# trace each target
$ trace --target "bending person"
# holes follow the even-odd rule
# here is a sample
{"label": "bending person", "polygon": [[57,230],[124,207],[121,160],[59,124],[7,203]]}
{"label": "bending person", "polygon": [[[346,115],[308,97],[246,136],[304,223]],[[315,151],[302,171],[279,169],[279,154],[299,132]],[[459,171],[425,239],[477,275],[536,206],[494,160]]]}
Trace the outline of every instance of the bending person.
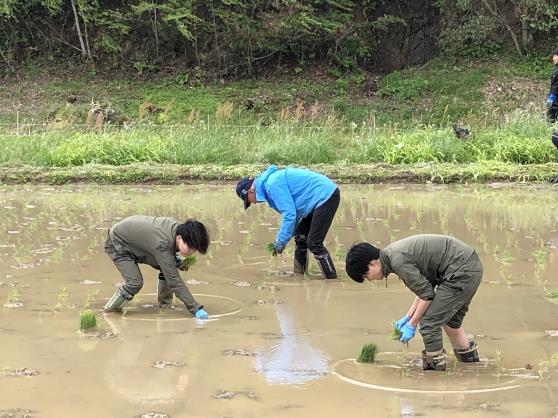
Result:
{"label": "bending person", "polygon": [[300,274],[306,273],[308,269],[308,250],[313,254],[317,261],[323,274],[326,279],[336,279],[337,275],[333,260],[324,245],[324,240],[331,225],[340,201],[340,192],[335,183],[325,176],[306,169],[294,168],[287,168],[280,170],[273,164],[254,179],[247,177],[239,181],[236,188],[237,195],[243,200],[245,210],[253,203],[267,202],[271,208],[280,213],[282,217],[281,225],[275,240],[273,255],[281,253],[293,235],[296,243],[294,262],[294,272]]}
{"label": "bending person", "polygon": [[160,271],[158,286],[158,299],[160,307],[171,306],[173,293],[183,302],[188,310],[198,318],[205,319],[208,315],[201,305],[195,300],[180,276],[177,265],[179,260],[177,253],[184,257],[192,255],[198,251],[202,254],[206,253],[210,242],[208,232],[202,223],[192,218],[181,224],[172,218],[136,215],[124,219],[116,224],[109,230],[105,247],[105,251],[122,275],[124,282],[104,307],[106,311],[120,311],[141,289],[143,285],[143,279],[138,264],[147,264]]}
{"label": "bending person", "polygon": [[417,297],[408,311],[394,326],[402,333],[400,341],[405,343],[414,337],[417,325],[420,324],[420,331],[426,349],[422,352],[423,370],[446,370],[446,352],[443,347],[442,327],[448,336],[458,360],[466,363],[479,361],[476,342],[470,340],[462,327],[462,323],[482,278],[483,270],[481,262],[474,249],[461,241],[450,236],[423,234],[409,237],[395,242],[381,250],[368,243],[360,243],[353,246],[349,251],[346,258],[346,270],[349,276],[357,282],[380,280],[394,272]]}

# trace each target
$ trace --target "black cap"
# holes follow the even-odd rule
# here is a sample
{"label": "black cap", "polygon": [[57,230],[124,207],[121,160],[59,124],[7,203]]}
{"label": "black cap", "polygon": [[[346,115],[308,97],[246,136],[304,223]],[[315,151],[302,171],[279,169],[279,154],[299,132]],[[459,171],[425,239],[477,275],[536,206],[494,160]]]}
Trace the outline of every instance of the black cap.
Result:
{"label": "black cap", "polygon": [[364,282],[364,275],[368,270],[368,266],[371,261],[379,258],[380,250],[369,243],[363,242],[352,246],[348,252],[346,258],[346,266],[345,266],[347,274],[355,281],[360,283]]}
{"label": "black cap", "polygon": [[553,55],[558,55],[558,48],[553,51]]}
{"label": "black cap", "polygon": [[250,189],[254,180],[254,179],[249,177],[245,177],[238,182],[236,188],[236,192],[239,198],[241,198],[244,202],[244,206],[245,210],[250,206],[250,202],[248,200],[248,192]]}

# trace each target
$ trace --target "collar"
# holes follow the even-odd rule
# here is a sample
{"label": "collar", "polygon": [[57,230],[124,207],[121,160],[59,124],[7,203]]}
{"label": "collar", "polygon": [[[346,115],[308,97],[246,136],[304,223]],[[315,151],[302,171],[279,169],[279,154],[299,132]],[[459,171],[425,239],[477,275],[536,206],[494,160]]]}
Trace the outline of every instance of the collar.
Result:
{"label": "collar", "polygon": [[384,278],[387,278],[389,274],[394,272],[392,267],[391,262],[387,254],[382,250],[380,250],[380,254],[379,257],[381,264]]}

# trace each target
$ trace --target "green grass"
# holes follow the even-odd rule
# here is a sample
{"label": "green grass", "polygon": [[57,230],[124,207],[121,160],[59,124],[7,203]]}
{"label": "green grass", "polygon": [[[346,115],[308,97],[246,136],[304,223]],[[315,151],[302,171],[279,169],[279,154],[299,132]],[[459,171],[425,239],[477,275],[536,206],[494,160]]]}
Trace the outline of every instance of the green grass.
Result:
{"label": "green grass", "polygon": [[358,357],[356,361],[360,363],[373,363],[376,361],[377,353],[378,355],[378,350],[376,345],[372,343],[367,343],[369,344],[364,344]]}
{"label": "green grass", "polygon": [[[205,84],[180,74],[155,78],[148,82],[130,79],[99,80],[97,75],[82,74],[80,79],[63,79],[38,75],[5,83],[0,99],[7,104],[0,112],[0,181],[17,182],[30,175],[28,181],[63,182],[76,180],[105,182],[178,181],[183,178],[223,179],[231,175],[233,166],[298,165],[310,167],[329,166],[323,169],[349,181],[426,180],[439,182],[501,180],[548,180],[554,177],[557,152],[550,140],[552,129],[544,120],[544,98],[547,81],[540,78],[553,68],[544,56],[532,56],[520,60],[501,56],[498,61],[446,62],[435,60],[423,66],[391,73],[383,77],[369,76],[337,78],[327,76],[210,82]],[[84,125],[91,101],[113,105],[119,113],[117,124],[98,132]],[[449,126],[455,120],[470,128],[472,135],[468,142],[457,139]],[[139,107],[148,100],[160,110],[155,114],[139,120]],[[77,103],[66,106],[66,99],[71,94],[77,96]],[[20,112],[19,127],[15,127],[15,108]],[[39,174],[29,175],[29,167],[39,167]],[[368,166],[369,173],[362,172],[356,165]],[[129,168],[110,170],[109,166]],[[399,167],[390,171],[386,165]],[[157,167],[150,173],[148,167]]]}
{"label": "green grass", "polygon": [[472,138],[467,141],[457,140],[450,128],[423,126],[405,129],[371,129],[364,126],[348,129],[334,119],[322,120],[319,127],[287,121],[265,126],[238,127],[225,124],[200,122],[189,126],[140,126],[128,129],[110,129],[103,133],[71,129],[49,130],[22,136],[11,134],[0,135],[3,145],[0,150],[0,163],[16,163],[48,167],[64,167],[91,164],[124,165],[143,162],[190,165],[195,164],[297,164],[301,165],[324,164],[366,164],[375,163],[398,164],[437,163],[480,163],[488,161],[517,164],[544,164],[557,162],[556,150],[550,140],[551,128],[534,115],[516,114],[504,127],[472,127]]}
{"label": "green grass", "polygon": [[81,313],[80,314],[80,329],[82,332],[86,332],[91,331],[96,329],[97,323],[96,315],[94,312],[90,311],[86,311]]}

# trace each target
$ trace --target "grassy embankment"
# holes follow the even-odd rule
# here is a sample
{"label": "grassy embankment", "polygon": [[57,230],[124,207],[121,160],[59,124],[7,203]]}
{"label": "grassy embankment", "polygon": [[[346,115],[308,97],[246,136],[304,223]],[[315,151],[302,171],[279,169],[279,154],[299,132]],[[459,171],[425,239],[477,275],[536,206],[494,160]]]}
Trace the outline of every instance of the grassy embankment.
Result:
{"label": "grassy embankment", "polygon": [[[312,167],[341,181],[435,181],[439,182],[513,180],[545,181],[554,177],[558,168],[556,151],[550,141],[551,128],[544,120],[544,99],[550,65],[540,61],[510,62],[505,64],[481,63],[465,66],[447,66],[434,62],[419,69],[393,73],[382,78],[353,76],[338,80],[314,73],[295,78],[285,77],[279,81],[245,81],[212,84],[186,83],[177,76],[147,81],[122,80],[100,81],[90,75],[77,78],[47,79],[39,74],[29,75],[23,81],[7,83],[1,99],[10,104],[1,115],[0,181],[8,183],[31,182],[61,183],[70,181],[127,182],[235,179],[242,175],[253,174],[270,163]],[[85,123],[91,101],[112,105],[119,113],[116,125],[98,129]],[[449,125],[457,121],[469,127],[473,135],[466,141],[456,138]],[[148,101],[158,110],[145,109],[140,118],[140,109]],[[19,125],[14,127],[15,109],[19,110]],[[73,103],[65,103],[71,94]]]}

